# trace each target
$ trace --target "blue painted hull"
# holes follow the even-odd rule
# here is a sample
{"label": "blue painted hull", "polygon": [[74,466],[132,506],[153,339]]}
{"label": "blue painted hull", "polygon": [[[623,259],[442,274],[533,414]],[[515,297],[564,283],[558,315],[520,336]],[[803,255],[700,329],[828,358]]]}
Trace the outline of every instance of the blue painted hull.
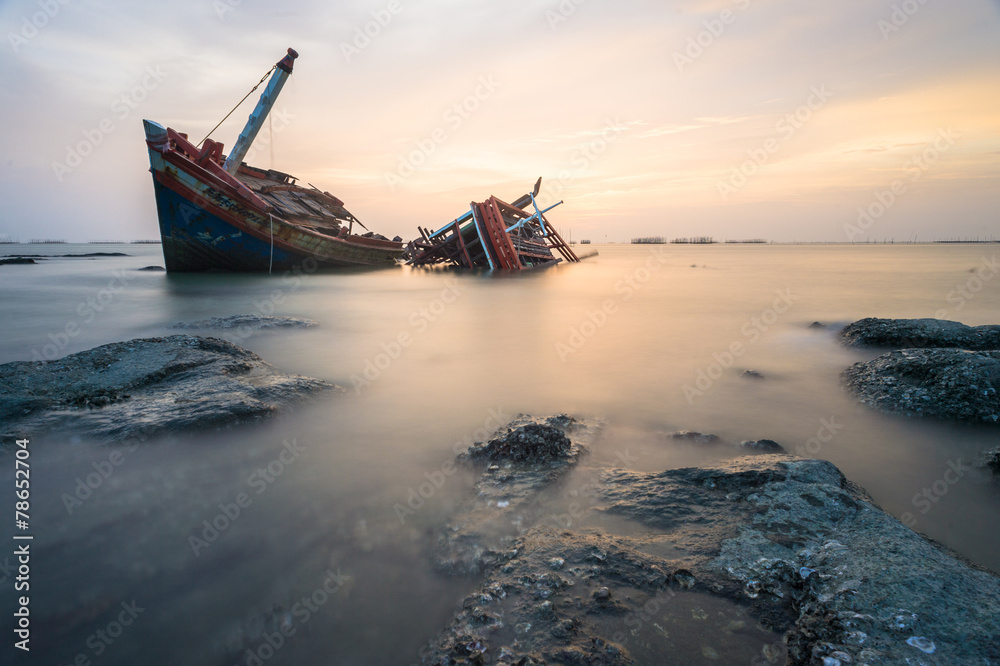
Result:
{"label": "blue painted hull", "polygon": [[172,272],[234,271],[242,272],[283,271],[302,266],[308,255],[291,253],[239,230],[225,220],[195,205],[154,179],[154,189],[166,270]]}

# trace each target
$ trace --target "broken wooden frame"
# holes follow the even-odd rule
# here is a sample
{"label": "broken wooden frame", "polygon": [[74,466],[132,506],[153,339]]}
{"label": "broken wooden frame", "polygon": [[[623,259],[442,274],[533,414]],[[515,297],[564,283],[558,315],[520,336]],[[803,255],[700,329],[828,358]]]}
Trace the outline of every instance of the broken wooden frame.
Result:
{"label": "broken wooden frame", "polygon": [[563,202],[561,201],[543,210],[539,207],[536,198],[542,182],[540,177],[531,192],[508,204],[494,196],[481,203],[472,202],[467,212],[435,231],[418,227],[421,237],[409,243],[407,265],[426,266],[440,264],[469,268],[520,270],[554,263],[564,259],[569,262],[578,262],[579,258],[545,217],[545,213]]}

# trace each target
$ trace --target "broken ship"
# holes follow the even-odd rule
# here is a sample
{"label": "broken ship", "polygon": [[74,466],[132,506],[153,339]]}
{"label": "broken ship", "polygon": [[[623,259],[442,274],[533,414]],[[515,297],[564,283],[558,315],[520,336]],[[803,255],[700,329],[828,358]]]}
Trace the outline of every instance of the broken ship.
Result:
{"label": "broken ship", "polygon": [[442,265],[463,268],[518,270],[547,266],[563,261],[578,262],[579,258],[545,217],[545,213],[559,205],[561,201],[544,209],[540,208],[536,198],[542,185],[540,177],[532,190],[510,203],[493,196],[482,202],[472,202],[468,211],[435,231],[418,227],[420,237],[408,243],[405,258],[407,264],[415,266]]}
{"label": "broken ship", "polygon": [[354,225],[364,227],[345,207],[340,199],[315,187],[301,187],[291,175],[249,166],[242,161],[265,121],[285,81],[291,75],[296,52],[289,48],[286,56],[272,68],[267,85],[230,154],[223,154],[223,144],[206,137],[198,146],[189,141],[187,135],[149,120],[143,120],[149,155],[166,270],[172,272],[238,271],[242,272],[283,271],[298,267],[395,266],[404,250],[401,239],[391,241],[373,233],[356,235]]}

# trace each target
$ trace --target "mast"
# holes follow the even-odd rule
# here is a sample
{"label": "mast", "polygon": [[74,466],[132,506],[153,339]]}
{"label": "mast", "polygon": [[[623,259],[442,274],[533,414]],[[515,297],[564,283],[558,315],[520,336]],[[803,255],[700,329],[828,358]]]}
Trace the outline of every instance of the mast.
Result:
{"label": "mast", "polygon": [[286,56],[276,64],[276,68],[270,79],[255,108],[249,117],[247,123],[222,167],[231,175],[235,175],[245,156],[262,126],[285,82],[292,72],[293,62],[299,55],[294,49],[288,48]]}

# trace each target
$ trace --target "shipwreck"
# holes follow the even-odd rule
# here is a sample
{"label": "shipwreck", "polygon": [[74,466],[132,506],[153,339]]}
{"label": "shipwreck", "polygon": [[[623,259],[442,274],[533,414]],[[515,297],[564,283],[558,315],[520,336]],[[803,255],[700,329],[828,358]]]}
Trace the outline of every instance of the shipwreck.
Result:
{"label": "shipwreck", "polygon": [[551,265],[561,261],[578,262],[579,258],[545,217],[545,213],[559,205],[561,201],[544,209],[540,208],[536,199],[542,185],[539,177],[532,191],[509,203],[493,196],[482,202],[472,202],[468,211],[434,231],[418,227],[420,237],[408,243],[404,258],[408,265],[417,266],[441,265],[462,268],[520,270]]}
{"label": "shipwreck", "polygon": [[389,240],[375,233],[355,234],[355,225],[368,230],[345,207],[339,198],[314,186],[302,187],[291,174],[249,166],[242,161],[263,125],[299,54],[291,49],[261,80],[270,79],[230,154],[224,154],[224,145],[207,137],[197,145],[188,140],[188,135],[149,120],[143,120],[148,150],[166,270],[172,272],[239,271],[283,271],[298,267],[396,266],[403,251],[402,239]]}

